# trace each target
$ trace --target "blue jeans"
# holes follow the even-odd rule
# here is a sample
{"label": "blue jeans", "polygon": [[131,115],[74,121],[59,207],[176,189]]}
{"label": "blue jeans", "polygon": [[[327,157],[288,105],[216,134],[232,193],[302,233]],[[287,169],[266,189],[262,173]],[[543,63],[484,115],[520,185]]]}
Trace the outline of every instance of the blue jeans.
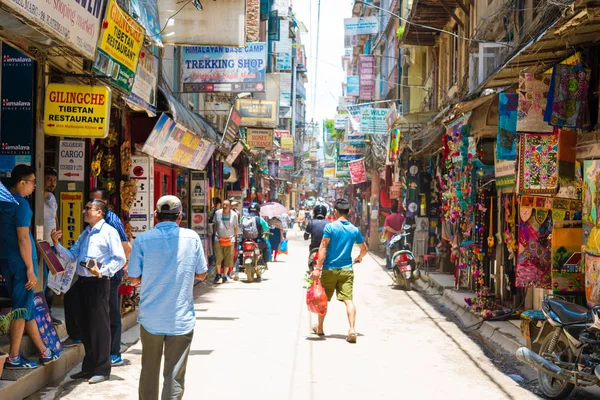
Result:
{"label": "blue jeans", "polygon": [[110,316],[111,340],[111,355],[121,355],[120,349],[121,343],[122,324],[119,303],[119,297],[118,290],[121,280],[120,278],[118,279],[113,276],[110,280],[109,314]]}

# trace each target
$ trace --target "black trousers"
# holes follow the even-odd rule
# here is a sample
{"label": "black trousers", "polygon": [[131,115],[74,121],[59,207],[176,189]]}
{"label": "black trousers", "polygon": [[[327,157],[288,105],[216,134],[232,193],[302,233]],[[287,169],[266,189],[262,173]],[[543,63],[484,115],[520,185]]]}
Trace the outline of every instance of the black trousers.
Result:
{"label": "black trousers", "polygon": [[121,345],[122,323],[120,310],[118,289],[121,282],[121,278],[117,279],[114,275],[110,280],[110,299],[109,303],[111,336],[111,355],[121,355],[121,350],[120,352]]}
{"label": "black trousers", "polygon": [[81,337],[85,350],[85,354],[83,362],[82,371],[94,375],[109,376],[111,371],[110,355],[111,341],[110,319],[109,314],[110,280],[106,278],[84,278],[80,277],[76,283],[79,287],[79,298],[81,306],[79,321],[80,321]]}
{"label": "black trousers", "polygon": [[65,293],[64,298],[65,322],[67,332],[70,338],[74,340],[81,340],[80,322],[81,306],[79,297],[80,287],[77,280],[70,289]]}

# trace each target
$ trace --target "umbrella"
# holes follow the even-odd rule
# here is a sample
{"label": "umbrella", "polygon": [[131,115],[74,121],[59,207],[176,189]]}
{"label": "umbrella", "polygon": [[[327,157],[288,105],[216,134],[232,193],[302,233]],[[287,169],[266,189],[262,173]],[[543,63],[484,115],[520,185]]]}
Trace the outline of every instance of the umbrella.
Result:
{"label": "umbrella", "polygon": [[0,181],[0,202],[7,202],[12,203],[19,204],[17,201],[4,185]]}
{"label": "umbrella", "polygon": [[282,205],[278,203],[272,202],[261,205],[260,215],[264,218],[273,218],[287,213],[287,209]]}

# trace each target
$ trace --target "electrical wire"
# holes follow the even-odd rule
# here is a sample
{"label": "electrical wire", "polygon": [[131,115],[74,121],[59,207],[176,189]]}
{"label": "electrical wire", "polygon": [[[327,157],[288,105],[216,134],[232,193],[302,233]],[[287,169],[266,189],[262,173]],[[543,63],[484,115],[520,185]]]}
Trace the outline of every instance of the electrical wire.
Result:
{"label": "electrical wire", "polygon": [[314,78],[313,93],[312,115],[315,115],[317,85],[318,77],[318,73],[319,51],[320,18],[321,10],[321,0],[318,0],[317,17],[317,27],[315,59],[315,69]]}

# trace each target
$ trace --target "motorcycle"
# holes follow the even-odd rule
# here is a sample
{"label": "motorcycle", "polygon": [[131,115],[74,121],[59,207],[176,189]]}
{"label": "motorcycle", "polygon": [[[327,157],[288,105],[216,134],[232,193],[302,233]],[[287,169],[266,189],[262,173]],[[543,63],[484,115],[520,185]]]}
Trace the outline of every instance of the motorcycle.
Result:
{"label": "motorcycle", "polygon": [[308,262],[308,266],[307,277],[309,277],[312,273],[314,268],[317,263],[318,259],[318,254],[319,248],[315,248],[317,249],[312,249],[309,254]]}
{"label": "motorcycle", "polygon": [[392,237],[387,246],[389,247],[392,254],[391,261],[393,268],[393,272],[396,285],[405,290],[411,290],[411,283],[412,281],[420,278],[420,272],[416,265],[415,258],[406,239],[410,235],[411,225],[403,225],[403,233],[396,234]]}
{"label": "motorcycle", "polygon": [[542,343],[538,354],[526,347],[519,348],[516,353],[516,357],[523,362],[538,370],[538,378],[541,391],[550,399],[565,399],[576,386],[592,386],[600,384],[600,306],[596,306],[590,311],[585,307],[568,302],[564,297],[558,295],[546,294],[542,303],[542,310],[548,324],[553,328],[552,332],[546,336]]}
{"label": "motorcycle", "polygon": [[263,272],[267,269],[263,259],[261,250],[257,242],[251,239],[243,239],[241,243],[241,250],[239,254],[240,260],[240,270],[246,273],[248,282],[253,282],[255,273],[258,281],[261,281]]}

